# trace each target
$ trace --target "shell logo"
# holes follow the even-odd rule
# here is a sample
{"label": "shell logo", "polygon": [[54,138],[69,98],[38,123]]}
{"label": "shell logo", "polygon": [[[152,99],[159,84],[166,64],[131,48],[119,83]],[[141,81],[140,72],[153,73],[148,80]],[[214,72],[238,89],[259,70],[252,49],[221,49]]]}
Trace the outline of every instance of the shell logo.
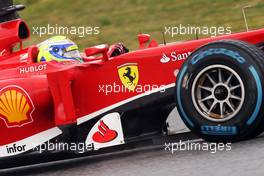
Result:
{"label": "shell logo", "polygon": [[22,126],[33,122],[32,114],[35,108],[31,99],[27,93],[24,89],[18,86],[7,86],[0,90],[0,118],[4,120],[5,123],[8,128],[13,127],[22,127]]}

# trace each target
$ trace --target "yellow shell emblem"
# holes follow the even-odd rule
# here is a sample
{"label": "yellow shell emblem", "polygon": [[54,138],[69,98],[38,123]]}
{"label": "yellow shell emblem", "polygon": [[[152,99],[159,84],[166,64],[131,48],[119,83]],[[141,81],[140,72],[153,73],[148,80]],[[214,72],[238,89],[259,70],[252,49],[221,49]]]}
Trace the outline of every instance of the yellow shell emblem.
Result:
{"label": "yellow shell emblem", "polygon": [[138,67],[136,63],[127,63],[129,64],[122,65],[118,67],[118,71],[119,77],[123,85],[128,89],[132,91],[135,89],[138,83],[139,79],[139,74]]}
{"label": "yellow shell emblem", "polygon": [[34,107],[32,101],[26,92],[21,88],[17,86],[7,86],[0,91],[0,118],[2,118],[5,122],[8,128],[9,127],[20,127],[26,124],[33,122],[33,120],[31,115],[34,110]]}

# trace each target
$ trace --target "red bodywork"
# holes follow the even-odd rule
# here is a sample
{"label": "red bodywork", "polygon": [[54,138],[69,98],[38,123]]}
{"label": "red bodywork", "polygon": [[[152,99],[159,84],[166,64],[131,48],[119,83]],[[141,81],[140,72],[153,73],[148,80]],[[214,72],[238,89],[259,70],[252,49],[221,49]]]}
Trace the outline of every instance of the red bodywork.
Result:
{"label": "red bodywork", "polygon": [[[15,142],[57,126],[69,124],[75,124],[79,125],[101,113],[106,111],[111,106],[118,106],[118,103],[141,94],[138,92],[122,92],[124,93],[109,92],[107,96],[104,92],[100,91],[100,85],[113,85],[113,83],[122,86],[118,71],[118,67],[130,63],[137,64],[139,75],[138,85],[154,85],[158,86],[174,84],[176,79],[175,74],[178,69],[180,69],[184,59],[165,63],[161,63],[160,59],[165,55],[171,58],[175,53],[181,55],[192,52],[199,47],[212,41],[226,39],[231,39],[242,40],[252,44],[258,44],[264,41],[264,29],[228,35],[212,38],[202,39],[173,44],[169,44],[165,46],[157,46],[153,41],[150,48],[146,48],[145,40],[141,39],[140,49],[116,57],[108,58],[106,54],[108,48],[98,49],[94,49],[89,48],[85,50],[86,55],[84,59],[86,63],[68,65],[61,63],[48,62],[36,63],[36,57],[37,51],[35,47],[31,47],[17,51],[13,51],[13,47],[21,42],[29,36],[19,36],[19,29],[24,22],[19,19],[13,21],[0,24],[0,90],[0,98],[2,94],[8,98],[5,88],[11,87],[10,95],[14,89],[19,88],[18,93],[13,91],[14,96],[18,97],[20,92],[26,98],[26,102],[32,101],[32,105],[29,103],[29,109],[26,113],[26,119],[17,122],[20,126],[12,127],[9,119],[1,114],[0,123],[0,129],[2,137],[0,139],[0,147]],[[16,105],[13,101],[13,112],[20,108],[22,103],[18,101]],[[94,54],[102,53],[104,57],[94,58],[90,58],[87,56]],[[32,121],[27,121],[31,115]],[[24,26],[24,30],[29,28]]]}

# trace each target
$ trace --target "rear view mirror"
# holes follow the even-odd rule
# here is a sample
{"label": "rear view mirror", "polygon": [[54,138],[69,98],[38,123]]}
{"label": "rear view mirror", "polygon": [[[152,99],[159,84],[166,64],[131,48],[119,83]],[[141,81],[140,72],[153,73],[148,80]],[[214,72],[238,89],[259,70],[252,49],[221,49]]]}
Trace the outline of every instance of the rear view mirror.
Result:
{"label": "rear view mirror", "polygon": [[139,34],[138,36],[139,48],[143,49],[144,47],[145,49],[146,45],[150,38],[150,35],[148,34]]}
{"label": "rear view mirror", "polygon": [[101,60],[106,61],[108,61],[109,58],[107,53],[109,49],[109,46],[105,44],[101,44],[103,45],[99,45],[91,47],[85,49],[85,53],[87,57],[99,54],[102,54],[103,55],[103,59]]}

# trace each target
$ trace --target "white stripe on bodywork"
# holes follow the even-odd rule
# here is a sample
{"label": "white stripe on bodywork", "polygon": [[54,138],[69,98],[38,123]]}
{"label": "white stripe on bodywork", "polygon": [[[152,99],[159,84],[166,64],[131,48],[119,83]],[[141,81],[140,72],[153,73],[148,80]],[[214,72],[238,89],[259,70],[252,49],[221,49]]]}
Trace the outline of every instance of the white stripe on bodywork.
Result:
{"label": "white stripe on bodywork", "polygon": [[159,87],[159,88],[151,90],[152,91],[145,92],[141,94],[135,96],[122,101],[97,111],[85,116],[81,117],[77,119],[77,125],[79,125],[88,121],[95,117],[104,113],[108,111],[113,109],[130,102],[145,96],[147,96],[154,93],[171,88],[175,86],[175,83],[172,83],[167,85]]}
{"label": "white stripe on bodywork", "polygon": [[[34,135],[16,142],[0,146],[0,157],[3,157],[17,155],[25,152],[37,147],[38,146],[52,139],[61,134],[62,134],[62,131],[57,127],[53,127],[55,128],[52,128]],[[13,147],[15,145],[16,147],[21,146],[19,147],[25,146],[25,150],[19,152],[19,151],[13,153],[9,153],[7,152],[7,148]]]}

